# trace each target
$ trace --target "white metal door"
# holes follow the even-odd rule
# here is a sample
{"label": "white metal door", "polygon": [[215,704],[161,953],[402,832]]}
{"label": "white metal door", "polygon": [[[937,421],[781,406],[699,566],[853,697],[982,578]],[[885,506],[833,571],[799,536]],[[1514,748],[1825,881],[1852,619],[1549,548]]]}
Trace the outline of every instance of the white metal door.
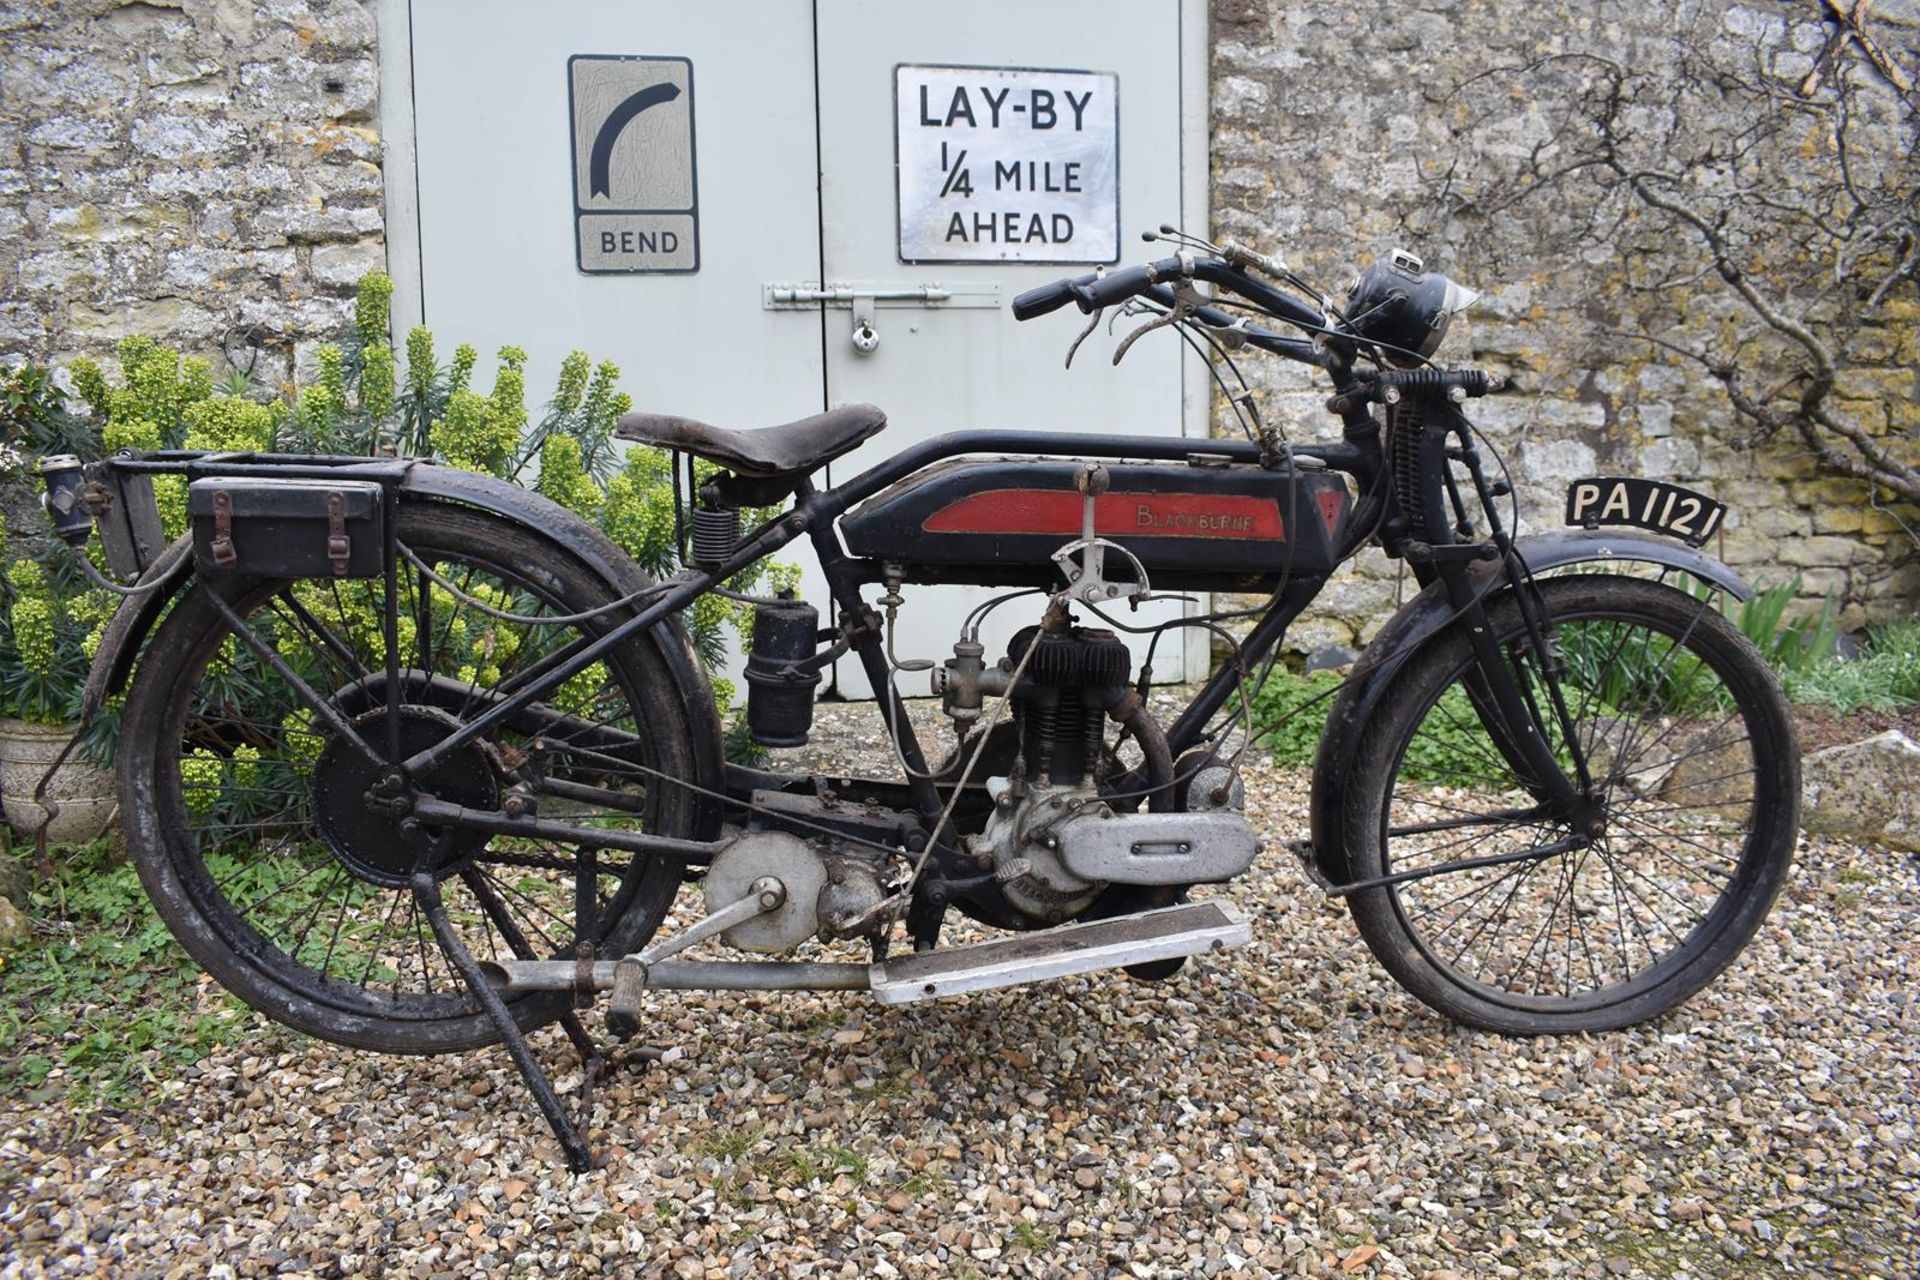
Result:
{"label": "white metal door", "polygon": [[[791,0],[732,0],[724,6],[571,1],[530,9],[511,0],[414,0],[401,15],[410,17],[413,132],[418,198],[418,306],[444,346],[470,340],[487,360],[505,342],[530,352],[529,398],[549,392],[562,355],[575,348],[618,362],[635,405],[732,426],[760,425],[815,411],[822,403],[820,328],[809,317],[771,313],[761,306],[760,283],[782,273],[816,270],[819,255],[812,11]],[[689,109],[698,241],[697,271],[689,271],[684,214],[653,220],[602,215],[584,255],[574,227],[575,204],[685,208],[687,191],[635,185],[633,195],[608,201],[587,190],[588,147],[575,140],[572,90],[600,87],[576,78],[573,59],[656,59],[675,82],[674,110]],[[589,274],[610,264],[597,254],[600,234],[613,234],[613,253],[669,227],[675,251],[655,260],[672,274]],[[610,148],[614,174],[650,141],[642,132],[665,114],[660,108],[634,115]],[[382,28],[383,57],[400,56],[394,23]],[[668,64],[681,60],[690,68],[684,80]]]}
{"label": "white metal door", "polygon": [[[1170,340],[1142,342],[1115,371],[1104,333],[1087,342],[1070,374],[1059,366],[1075,328],[1070,312],[1031,325],[1015,325],[1005,305],[1021,290],[1101,261],[1144,257],[1139,231],[1167,220],[1205,226],[1205,6],[1203,0],[979,0],[965,9],[870,0],[739,0],[723,5],[646,5],[589,0],[545,7],[536,22],[509,0],[380,0],[389,227],[399,326],[425,319],[444,344],[471,341],[487,357],[509,342],[530,352],[529,395],[544,395],[569,348],[618,361],[636,405],[731,426],[764,426],[841,403],[869,400],[888,410],[891,428],[829,472],[841,480],[920,439],[954,429],[998,427],[1170,434],[1206,431],[1205,370]],[[947,251],[902,237],[901,160],[993,151],[983,120],[1032,120],[1044,107],[1057,122],[1089,125],[1106,109],[1116,173],[1027,170],[1049,200],[1041,230],[1053,238],[1059,212],[1077,218],[1078,244],[1042,252],[1058,261],[926,261]],[[977,590],[914,587],[902,616],[901,656],[944,657]],[[944,301],[881,300],[865,313],[878,347],[857,350],[851,308],[778,301],[778,287],[826,284],[911,293],[933,285]],[[900,85],[966,86],[973,117],[927,98],[942,133],[901,150],[901,132],[921,128],[917,95],[896,109]],[[1204,662],[1204,644],[1161,644],[1154,665],[1163,679]],[[1106,178],[1113,212],[1099,229],[1100,199],[1047,190]],[[647,177],[634,149],[691,166],[684,175]],[[629,245],[643,249],[662,241],[647,275],[621,271]],[[870,693],[856,663],[840,662],[836,686],[851,697]],[[826,595],[808,547],[796,546],[810,600]],[[1023,619],[1009,609],[987,640],[999,644]]]}
{"label": "white metal door", "polygon": [[[1070,372],[1061,363],[1078,325],[1072,310],[1039,322],[1016,324],[1006,306],[1018,292],[1053,279],[1147,256],[1140,232],[1182,217],[1182,6],[1170,0],[976,0],[963,8],[871,0],[817,0],[823,243],[826,282],[910,296],[827,312],[824,344],[829,402],[873,401],[889,412],[889,428],[831,470],[841,480],[911,444],[951,430],[1004,427],[1162,435],[1183,433],[1182,345],[1169,335],[1137,345],[1117,369],[1109,362],[1115,343],[1102,332],[1083,345]],[[991,592],[965,587],[911,587],[900,615],[899,656],[941,659],[949,653],[962,616]],[[1003,608],[986,635],[990,656],[1038,612],[1028,604]],[[930,199],[959,180],[972,191],[947,195],[927,225],[915,225],[914,194]],[[1180,679],[1184,646],[1167,642],[1155,656],[1158,678]],[[855,697],[867,690],[857,663],[838,663],[838,688]],[[1178,606],[1158,604],[1122,618],[1135,623],[1176,616]],[[1117,173],[1095,173],[1117,138]],[[905,693],[925,693],[924,676],[901,681]],[[1063,243],[1053,236],[1063,215],[1075,237]],[[922,287],[947,301],[915,301],[910,294]]]}

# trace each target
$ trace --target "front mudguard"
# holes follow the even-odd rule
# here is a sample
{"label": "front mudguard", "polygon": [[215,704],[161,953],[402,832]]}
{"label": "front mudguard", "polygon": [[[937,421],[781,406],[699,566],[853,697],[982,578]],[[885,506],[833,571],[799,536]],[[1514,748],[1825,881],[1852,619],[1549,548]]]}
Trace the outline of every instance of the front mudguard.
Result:
{"label": "front mudguard", "polygon": [[[1399,609],[1370,643],[1332,705],[1316,757],[1310,799],[1311,866],[1328,885],[1351,883],[1344,823],[1344,787],[1367,728],[1411,656],[1452,628],[1456,614],[1443,583],[1434,582]],[[1569,530],[1518,538],[1513,549],[1529,571],[1537,574],[1577,564],[1641,563],[1681,571],[1744,602],[1753,595],[1753,588],[1728,566],[1696,549],[1636,532]],[[1468,570],[1476,599],[1490,605],[1510,586],[1500,561],[1477,562]]]}
{"label": "front mudguard", "polygon": [[[615,596],[626,596],[650,586],[650,579],[611,539],[573,513],[530,491],[500,479],[422,462],[412,467],[401,486],[402,499],[446,502],[482,509],[524,528],[593,568]],[[190,537],[183,537],[167,547],[137,582],[140,594],[127,596],[104,630],[90,668],[84,704],[88,717],[125,688],[145,639],[173,599],[192,582],[194,565]],[[713,838],[719,831],[724,780],[723,735],[709,680],[695,655],[689,635],[677,619],[667,619],[652,630],[679,699],[687,706],[694,737],[695,776],[687,780],[709,794],[696,793],[698,818],[693,838]]]}

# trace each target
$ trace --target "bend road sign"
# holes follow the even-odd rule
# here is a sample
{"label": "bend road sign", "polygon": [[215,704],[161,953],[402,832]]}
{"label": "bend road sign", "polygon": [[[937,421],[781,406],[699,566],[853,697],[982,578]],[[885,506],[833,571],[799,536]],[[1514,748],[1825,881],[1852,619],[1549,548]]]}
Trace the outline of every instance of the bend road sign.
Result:
{"label": "bend road sign", "polygon": [[699,257],[692,67],[690,59],[579,54],[568,60],[573,166],[573,205],[578,269],[587,274],[697,272]]}

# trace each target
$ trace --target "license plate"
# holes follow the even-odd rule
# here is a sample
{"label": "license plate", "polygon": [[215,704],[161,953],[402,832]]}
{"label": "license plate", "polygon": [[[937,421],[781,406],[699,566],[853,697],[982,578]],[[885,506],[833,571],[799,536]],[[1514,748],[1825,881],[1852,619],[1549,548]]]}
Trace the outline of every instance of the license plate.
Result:
{"label": "license plate", "polygon": [[1572,481],[1567,491],[1566,524],[1581,527],[1632,526],[1674,537],[1699,546],[1719,527],[1727,511],[1724,504],[1705,495],[1674,484],[1637,477],[1597,477]]}

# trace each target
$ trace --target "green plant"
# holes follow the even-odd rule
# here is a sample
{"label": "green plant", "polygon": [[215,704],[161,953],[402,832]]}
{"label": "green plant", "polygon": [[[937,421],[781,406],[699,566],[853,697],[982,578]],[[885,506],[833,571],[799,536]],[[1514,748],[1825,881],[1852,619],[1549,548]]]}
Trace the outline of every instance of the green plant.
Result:
{"label": "green plant", "polygon": [[97,447],[83,419],[68,412],[64,396],[49,370],[29,362],[0,369],[0,444],[5,451],[0,470],[9,479],[27,479],[31,474],[32,459],[50,454],[77,453],[87,456]]}
{"label": "green plant", "polygon": [[[1454,683],[1443,692],[1407,746],[1401,773],[1410,780],[1449,782],[1486,775],[1497,758],[1497,750],[1487,734],[1463,686]],[[1563,765],[1571,766],[1571,760],[1564,751],[1560,752]]]}
{"label": "green plant", "polygon": [[765,1126],[756,1125],[736,1128],[722,1128],[706,1134],[695,1145],[698,1151],[728,1162],[738,1162],[756,1146],[765,1132]]}
{"label": "green plant", "polygon": [[848,1174],[857,1182],[863,1182],[867,1179],[869,1167],[868,1157],[861,1153],[852,1149],[836,1145],[828,1145],[821,1150],[827,1159],[827,1169],[835,1173],[844,1172]]}
{"label": "green plant", "polygon": [[953,1186],[952,1180],[931,1169],[922,1169],[898,1184],[899,1192],[915,1199],[930,1195],[947,1194]]}
{"label": "green plant", "polygon": [[1920,620],[1889,623],[1871,629],[1858,656],[1844,659],[1838,652],[1839,600],[1831,591],[1813,614],[1790,620],[1786,612],[1799,595],[1802,579],[1796,577],[1755,594],[1750,600],[1723,609],[1780,676],[1790,702],[1822,706],[1842,715],[1866,708],[1889,709],[1920,702]]}
{"label": "green plant", "polygon": [[1055,1238],[1052,1230],[1021,1219],[1013,1223],[1012,1240],[1015,1245],[1036,1253],[1043,1252],[1051,1246]]}
{"label": "green plant", "polygon": [[1858,656],[1845,661],[1835,656],[1797,670],[1783,671],[1783,682],[1791,701],[1821,706],[1843,716],[1864,709],[1891,709],[1920,703],[1920,621],[1903,621],[1871,628]]}
{"label": "green plant", "polygon": [[1344,679],[1340,672],[1322,671],[1301,675],[1276,667],[1252,696],[1252,721],[1257,743],[1272,750],[1275,765],[1285,767],[1305,767],[1312,764],[1322,736],[1333,693]]}
{"label": "green plant", "polygon": [[1754,595],[1751,599],[1724,610],[1774,669],[1783,674],[1806,672],[1832,659],[1837,644],[1839,603],[1836,595],[1829,591],[1816,615],[1787,622],[1786,611],[1799,594],[1802,579],[1800,575]]}
{"label": "green plant", "polygon": [[[1345,679],[1340,671],[1320,671],[1299,675],[1277,668],[1254,694],[1252,704],[1256,742],[1271,749],[1275,766],[1302,768],[1313,765],[1334,695]],[[1409,746],[1404,771],[1412,778],[1435,778],[1475,771],[1489,748],[1465,692],[1457,686],[1446,691]]]}
{"label": "green plant", "polygon": [[[1256,742],[1273,750],[1273,762],[1280,767],[1307,767],[1313,765],[1332,701],[1344,678],[1341,672],[1323,671],[1300,675],[1276,669],[1252,698]],[[1409,743],[1401,769],[1402,775],[1412,780],[1441,781],[1485,774],[1496,753],[1463,686],[1451,685],[1431,708]],[[1583,703],[1591,713],[1612,705],[1603,698],[1588,698]],[[1576,684],[1582,679],[1575,667]]]}
{"label": "green plant", "polygon": [[60,920],[44,946],[14,952],[4,959],[4,1001],[0,1003],[0,1097],[41,1088],[56,1069],[64,1074],[62,1092],[77,1113],[101,1104],[135,1108],[160,1101],[149,1087],[178,1064],[194,1062],[235,1034],[247,1015],[237,1000],[199,983],[197,969],[175,945],[150,908],[133,867],[115,862],[105,841],[63,851],[56,859],[54,879],[37,886],[27,907],[35,914]]}
{"label": "green plant", "polygon": [[52,537],[36,510],[40,487],[36,464],[41,457],[65,453],[97,458],[101,444],[84,419],[68,411],[66,399],[47,370],[29,363],[0,371],[0,501],[10,517],[8,559],[0,567],[0,714],[45,723],[61,723],[77,716],[95,632],[110,611],[105,596],[88,588],[76,552]]}
{"label": "green plant", "polygon": [[1584,711],[1577,714],[1598,714],[1604,709],[1616,709],[1636,716],[1697,715],[1713,711],[1724,693],[1719,681],[1703,677],[1700,661],[1670,637],[1658,636],[1642,627],[1616,621],[1596,620],[1560,624],[1555,630],[1555,641],[1562,664],[1564,688]]}

